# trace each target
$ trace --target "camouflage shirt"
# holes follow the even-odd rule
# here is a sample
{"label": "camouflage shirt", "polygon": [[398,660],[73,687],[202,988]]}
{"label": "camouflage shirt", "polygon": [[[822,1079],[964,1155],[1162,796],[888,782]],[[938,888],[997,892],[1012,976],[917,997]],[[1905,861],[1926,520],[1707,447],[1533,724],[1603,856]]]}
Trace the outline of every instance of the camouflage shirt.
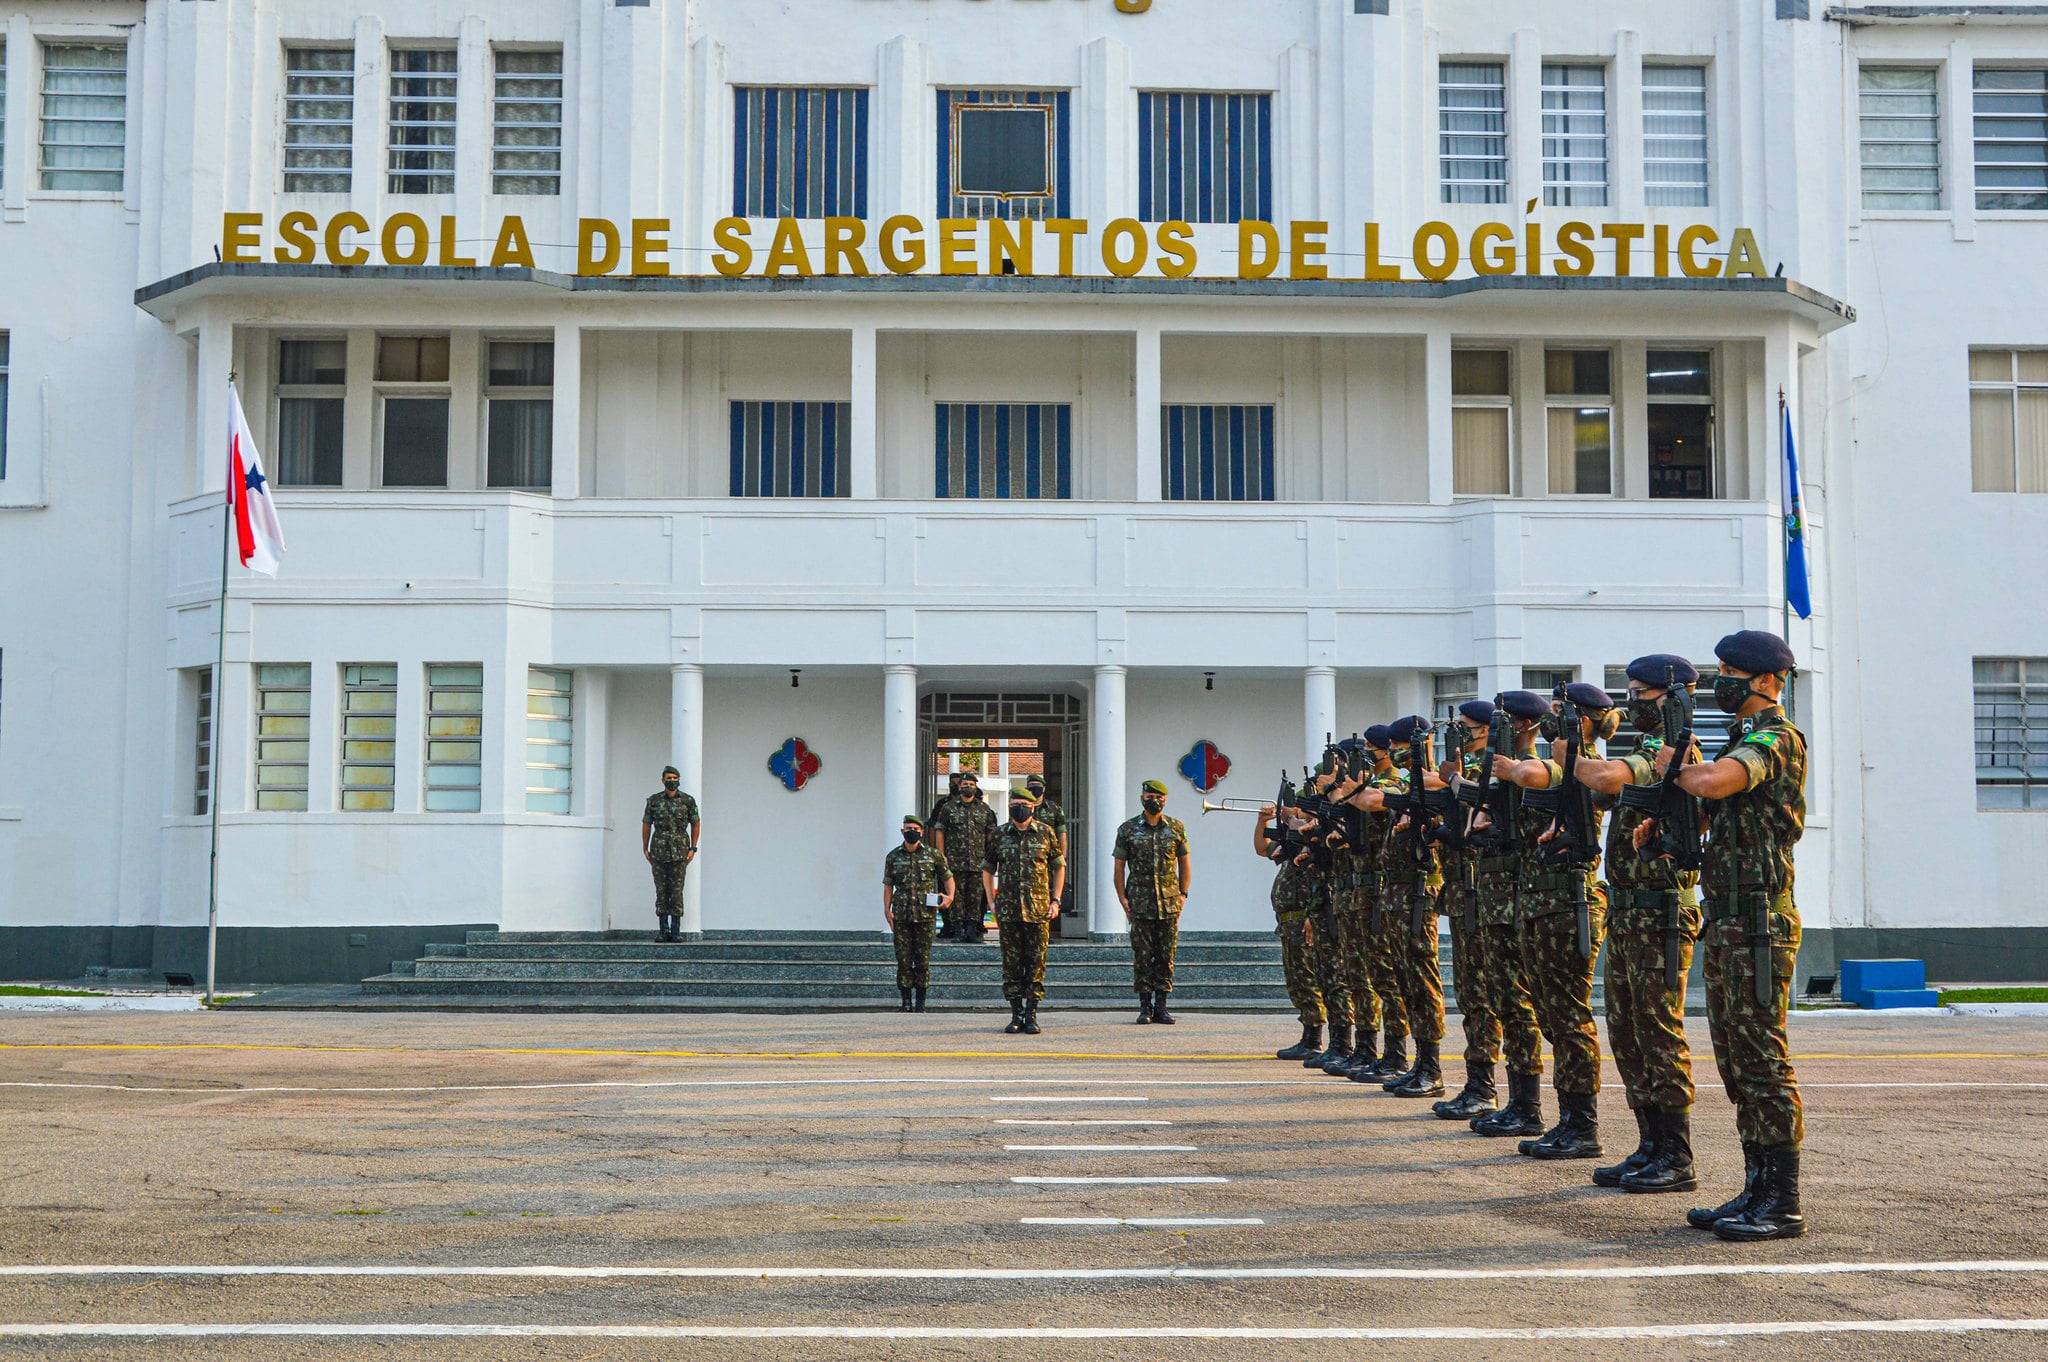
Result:
{"label": "camouflage shirt", "polygon": [[1724,899],[1737,881],[1743,891],[1768,886],[1775,903],[1789,903],[1794,877],[1793,850],[1804,829],[1807,746],[1805,736],[1791,724],[1782,707],[1772,706],[1730,726],[1728,743],[1717,756],[1738,760],[1748,771],[1748,789],[1726,799],[1705,801],[1710,824],[1702,880],[1709,898]]}
{"label": "camouflage shirt", "polygon": [[936,829],[946,809],[956,801],[950,792],[938,799],[934,804],[926,820],[927,829]]}
{"label": "camouflage shirt", "polygon": [[700,820],[698,805],[691,795],[683,792],[671,797],[664,790],[647,798],[641,822],[652,826],[647,855],[654,861],[681,861],[686,859],[691,845],[690,825]]}
{"label": "camouflage shirt", "polygon": [[1044,824],[1062,838],[1067,834],[1068,816],[1062,807],[1054,801],[1048,798],[1039,803],[1034,812],[1034,821]]}
{"label": "camouflage shirt", "polygon": [[1279,865],[1271,890],[1271,900],[1277,919],[1283,921],[1300,918],[1320,908],[1320,891],[1317,872],[1308,867],[1297,865],[1290,859]]}
{"label": "camouflage shirt", "polygon": [[[1606,843],[1605,865],[1610,888],[1620,891],[1637,890],[1680,891],[1682,903],[1696,903],[1697,872],[1679,872],[1670,857],[1649,857],[1638,854],[1632,844],[1633,831],[1650,816],[1644,811],[1617,804],[1612,813]],[[1628,784],[1647,787],[1660,782],[1653,763],[1665,744],[1660,736],[1645,736],[1635,751],[1620,760],[1628,769]]]}
{"label": "camouflage shirt", "polygon": [[1142,816],[1130,818],[1119,827],[1114,844],[1113,858],[1124,863],[1126,897],[1131,918],[1164,918],[1177,916],[1181,909],[1179,858],[1189,853],[1189,843],[1183,823],[1164,814],[1156,826],[1148,824]]}
{"label": "camouflage shirt", "polygon": [[[1568,869],[1561,860],[1551,859],[1551,848],[1557,844],[1555,837],[1550,844],[1532,840],[1526,844],[1520,911],[1524,919],[1568,910],[1574,905]],[[1589,835],[1596,850],[1583,872],[1589,901],[1596,904],[1604,903],[1604,889],[1599,878],[1599,848],[1603,819],[1602,811],[1597,803],[1592,807]],[[1549,788],[1561,790],[1564,780],[1562,762],[1544,758],[1550,780]],[[1552,815],[1542,811],[1533,822],[1534,837],[1538,838],[1553,825]],[[1525,819],[1524,830],[1529,831],[1532,822]],[[1562,825],[1560,821],[1558,835],[1562,837]]]}
{"label": "camouflage shirt", "polygon": [[883,880],[891,889],[892,912],[929,919],[937,912],[936,907],[926,903],[927,894],[944,894],[953,877],[943,858],[928,845],[921,844],[917,847],[899,846],[892,849],[885,856]]}
{"label": "camouflage shirt", "polygon": [[997,829],[988,843],[983,866],[997,877],[995,910],[998,921],[1044,922],[1057,917],[1060,906],[1051,897],[1053,875],[1064,865],[1056,833],[1034,821],[1023,828],[1011,823]]}
{"label": "camouflage shirt", "polygon": [[[1391,833],[1386,841],[1382,868],[1389,884],[1408,891],[1420,878],[1433,892],[1441,888],[1443,878],[1437,845],[1425,837],[1426,828],[1412,825],[1405,830]],[[1397,769],[1382,787],[1393,793],[1408,793],[1409,777],[1407,771]],[[1384,815],[1397,823],[1395,815]]]}
{"label": "camouflage shirt", "polygon": [[944,803],[933,826],[935,832],[944,834],[944,857],[958,874],[981,864],[997,826],[996,816],[985,800],[950,799]]}

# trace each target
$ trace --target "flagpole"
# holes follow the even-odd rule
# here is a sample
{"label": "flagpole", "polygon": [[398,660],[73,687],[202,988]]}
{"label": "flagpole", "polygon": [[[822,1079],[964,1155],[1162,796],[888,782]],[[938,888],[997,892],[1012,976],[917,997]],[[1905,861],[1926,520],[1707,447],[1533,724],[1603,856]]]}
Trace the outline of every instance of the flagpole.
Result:
{"label": "flagpole", "polygon": [[[210,844],[207,925],[205,1003],[210,1006],[215,1001],[217,955],[220,812],[222,781],[222,728],[227,594],[235,491],[231,485],[224,488],[220,587],[218,596],[216,665],[214,670],[210,716],[209,785]],[[231,371],[228,378],[230,392],[229,417],[232,431],[235,374]],[[233,468],[229,468],[226,481],[232,481]]]}
{"label": "flagpole", "polygon": [[1789,519],[1793,507],[1785,500],[1788,490],[1797,491],[1787,487],[1787,452],[1785,446],[1788,429],[1787,401],[1784,389],[1781,384],[1778,389],[1780,448],[1781,513],[1779,519],[1781,534],[1780,572],[1784,582],[1781,592],[1781,636],[1790,644],[1791,604],[1789,594]]}

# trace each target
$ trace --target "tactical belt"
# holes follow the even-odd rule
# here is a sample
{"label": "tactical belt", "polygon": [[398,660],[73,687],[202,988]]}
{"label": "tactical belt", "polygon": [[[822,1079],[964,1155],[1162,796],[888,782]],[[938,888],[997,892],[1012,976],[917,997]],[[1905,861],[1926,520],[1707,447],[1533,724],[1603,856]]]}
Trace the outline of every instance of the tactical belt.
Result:
{"label": "tactical belt", "polygon": [[1737,886],[1733,895],[1723,892],[1710,893],[1706,900],[1705,915],[1708,921],[1718,921],[1741,916],[1754,909],[1753,895],[1762,894],[1769,896],[1771,911],[1781,911],[1780,904],[1789,902],[1790,892],[1781,893],[1767,883],[1758,882]]}
{"label": "tactical belt", "polygon": [[1475,872],[1484,875],[1495,875],[1503,873],[1511,873],[1516,869],[1519,858],[1513,854],[1477,858],[1475,865]]}
{"label": "tactical belt", "polygon": [[1540,892],[1554,890],[1571,890],[1576,882],[1583,882],[1581,876],[1570,872],[1553,872],[1534,876],[1524,886],[1527,891]]}
{"label": "tactical belt", "polygon": [[1663,911],[1679,901],[1679,892],[1675,890],[1609,889],[1613,908],[1624,910],[1638,909]]}

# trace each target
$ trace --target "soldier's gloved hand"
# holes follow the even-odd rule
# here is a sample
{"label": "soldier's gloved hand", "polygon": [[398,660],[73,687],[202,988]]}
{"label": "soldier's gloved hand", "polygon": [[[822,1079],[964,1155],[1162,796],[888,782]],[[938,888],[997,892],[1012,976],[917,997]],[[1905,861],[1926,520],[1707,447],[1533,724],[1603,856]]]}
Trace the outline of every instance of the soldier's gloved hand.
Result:
{"label": "soldier's gloved hand", "polygon": [[1646,849],[1654,835],[1658,819],[1646,818],[1635,827],[1631,834],[1632,847],[1639,853]]}

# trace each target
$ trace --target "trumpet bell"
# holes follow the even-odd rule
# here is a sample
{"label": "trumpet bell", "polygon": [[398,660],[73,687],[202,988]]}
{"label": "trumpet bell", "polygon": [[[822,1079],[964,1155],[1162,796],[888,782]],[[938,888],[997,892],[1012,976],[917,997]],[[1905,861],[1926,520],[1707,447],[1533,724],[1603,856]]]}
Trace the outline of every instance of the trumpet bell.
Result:
{"label": "trumpet bell", "polygon": [[1205,815],[1212,813],[1258,814],[1264,811],[1265,805],[1259,801],[1242,799],[1227,799],[1220,801],[1203,801],[1201,812]]}

